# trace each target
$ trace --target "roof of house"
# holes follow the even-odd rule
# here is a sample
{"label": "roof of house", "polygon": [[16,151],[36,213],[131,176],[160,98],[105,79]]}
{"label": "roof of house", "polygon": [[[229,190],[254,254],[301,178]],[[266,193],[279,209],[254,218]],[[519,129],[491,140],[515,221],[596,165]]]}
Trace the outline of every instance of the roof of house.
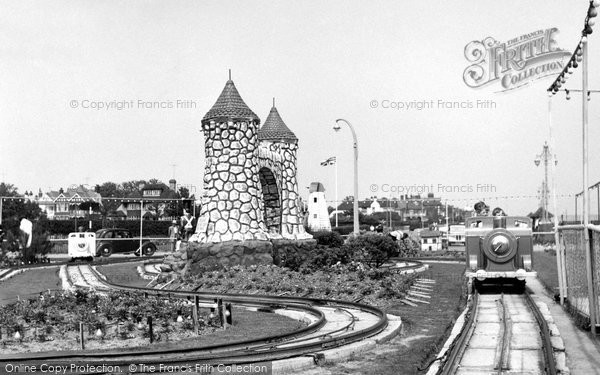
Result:
{"label": "roof of house", "polygon": [[60,191],[50,191],[45,194],[53,201],[55,201],[58,199],[66,201],[83,201],[90,200],[98,202],[101,200],[101,195],[95,191],[87,189],[80,185],[76,188],[66,190],[61,193]]}
{"label": "roof of house", "polygon": [[[354,202],[352,201],[344,201],[336,208],[339,210],[345,211],[349,211],[353,209],[353,206]],[[358,202],[359,209],[365,209],[370,208],[370,206],[372,202],[371,200],[364,200]]]}
{"label": "roof of house", "polygon": [[429,198],[422,201],[423,206],[442,206],[441,199],[439,198]]}
{"label": "roof of house", "polygon": [[157,184],[148,184],[143,187],[140,191],[136,191],[132,192],[125,197],[129,199],[136,198],[140,199],[144,198],[143,192],[153,190],[160,190],[161,192],[159,196],[150,196],[150,198],[156,199],[160,198],[164,198],[168,199],[177,198],[177,193],[169,188],[166,184],[162,183]]}
{"label": "roof of house", "polygon": [[208,123],[211,121],[223,122],[230,121],[237,121],[241,120],[246,121],[255,121],[260,123],[260,119],[244,102],[236,88],[233,81],[231,79],[226,82],[226,84],[224,88],[214,105],[203,117],[202,124]]}
{"label": "roof of house", "polygon": [[440,231],[434,230],[425,229],[420,232],[420,236],[421,238],[425,238],[440,237],[441,235]]}
{"label": "roof of house", "polygon": [[267,118],[263,124],[258,131],[258,140],[281,140],[290,142],[294,142],[298,140],[298,139],[295,135],[286,125],[279,114],[275,106],[273,105]]}
{"label": "roof of house", "polygon": [[310,184],[309,193],[318,192],[325,192],[325,189],[323,185],[319,182],[313,182]]}

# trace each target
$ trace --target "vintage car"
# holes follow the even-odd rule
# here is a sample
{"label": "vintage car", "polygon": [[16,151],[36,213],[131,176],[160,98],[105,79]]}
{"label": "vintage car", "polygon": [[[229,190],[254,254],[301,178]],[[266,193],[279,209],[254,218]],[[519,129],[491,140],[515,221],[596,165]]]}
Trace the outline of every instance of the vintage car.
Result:
{"label": "vintage car", "polygon": [[[118,228],[111,228],[109,229],[101,229],[96,232],[96,256],[103,256],[107,257],[116,253],[133,253],[138,257],[140,254],[140,237],[134,237],[128,229]],[[156,250],[156,245],[149,240],[142,238],[141,243],[142,255],[146,256],[150,256],[154,254]]]}

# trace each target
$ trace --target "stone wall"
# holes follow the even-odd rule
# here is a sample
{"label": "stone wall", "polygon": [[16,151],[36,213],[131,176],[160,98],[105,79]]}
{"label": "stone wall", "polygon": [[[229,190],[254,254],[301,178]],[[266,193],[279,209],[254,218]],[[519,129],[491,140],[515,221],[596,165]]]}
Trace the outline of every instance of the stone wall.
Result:
{"label": "stone wall", "polygon": [[166,271],[172,270],[181,275],[189,272],[193,274],[209,270],[214,270],[237,265],[247,265],[272,264],[281,265],[281,261],[291,253],[299,253],[303,256],[316,247],[316,240],[312,239],[304,240],[295,240],[278,239],[267,241],[250,240],[246,241],[229,241],[217,243],[204,243],[190,242],[182,244],[180,251],[167,256],[164,261]]}

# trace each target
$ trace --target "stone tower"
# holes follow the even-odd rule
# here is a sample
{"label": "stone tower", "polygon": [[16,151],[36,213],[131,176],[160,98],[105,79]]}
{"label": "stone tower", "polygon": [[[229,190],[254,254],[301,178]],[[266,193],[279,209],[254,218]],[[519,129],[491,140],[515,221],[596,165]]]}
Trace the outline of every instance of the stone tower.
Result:
{"label": "stone tower", "polygon": [[[298,139],[281,118],[273,100],[273,106],[264,124],[258,131],[258,137],[262,152],[258,152],[261,158],[261,185],[263,189],[265,222],[270,238],[303,239],[312,237],[305,232],[300,213],[297,178],[297,159]],[[268,180],[274,170],[276,179],[279,197],[275,196],[275,184]]]}
{"label": "stone tower", "polygon": [[259,176],[259,169],[256,158],[258,144],[257,133],[260,119],[245,103],[239,94],[232,80],[230,78],[212,108],[207,112],[202,121],[202,127],[205,138],[205,148],[206,164],[204,178],[204,186],[205,194],[202,200],[202,206],[196,232],[197,236],[196,240],[200,242],[218,242],[234,240],[238,241],[255,239],[266,240],[266,229],[261,214],[261,188]]}
{"label": "stone tower", "polygon": [[206,164],[204,178],[205,194],[202,199],[202,207],[195,234],[191,240],[204,243],[234,241],[280,239],[298,240],[313,238],[304,231],[299,206],[296,159],[298,139],[282,120],[274,104],[263,126],[259,128],[260,118],[243,102],[231,78],[212,108],[207,112],[202,121],[205,143]]}

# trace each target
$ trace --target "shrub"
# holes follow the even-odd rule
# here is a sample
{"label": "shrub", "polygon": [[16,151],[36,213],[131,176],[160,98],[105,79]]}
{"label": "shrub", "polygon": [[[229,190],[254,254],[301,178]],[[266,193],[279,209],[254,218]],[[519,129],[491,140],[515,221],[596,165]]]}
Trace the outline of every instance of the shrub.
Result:
{"label": "shrub", "polygon": [[320,245],[328,247],[339,247],[344,244],[344,240],[340,234],[336,232],[322,231],[314,232],[313,236],[316,241]]}
{"label": "shrub", "polygon": [[377,268],[384,264],[390,257],[399,255],[399,248],[397,243],[390,237],[386,235],[368,233],[351,238],[344,246],[359,259]]}
{"label": "shrub", "polygon": [[403,240],[397,241],[399,248],[399,257],[414,257],[418,255],[420,251],[420,246],[416,241],[409,237]]}
{"label": "shrub", "polygon": [[327,247],[319,245],[315,249],[310,251],[307,255],[303,256],[297,253],[293,253],[289,254],[285,261],[285,267],[286,267],[294,271],[311,271],[332,266],[339,263],[346,264],[352,260],[353,256],[352,249],[344,246],[340,247]]}

